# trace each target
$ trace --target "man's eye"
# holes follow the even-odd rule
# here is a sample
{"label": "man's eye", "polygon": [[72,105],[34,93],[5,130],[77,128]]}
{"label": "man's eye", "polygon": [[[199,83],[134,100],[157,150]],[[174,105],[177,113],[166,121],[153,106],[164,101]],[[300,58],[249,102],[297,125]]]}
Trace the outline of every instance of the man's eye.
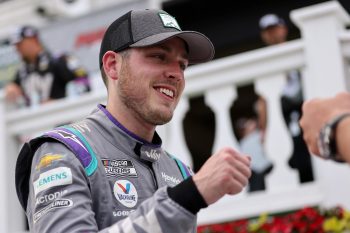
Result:
{"label": "man's eye", "polygon": [[161,54],[155,54],[151,56],[157,59],[162,60],[162,61],[165,60],[165,55]]}
{"label": "man's eye", "polygon": [[184,70],[187,68],[187,64],[183,63],[180,63],[180,67],[183,71]]}

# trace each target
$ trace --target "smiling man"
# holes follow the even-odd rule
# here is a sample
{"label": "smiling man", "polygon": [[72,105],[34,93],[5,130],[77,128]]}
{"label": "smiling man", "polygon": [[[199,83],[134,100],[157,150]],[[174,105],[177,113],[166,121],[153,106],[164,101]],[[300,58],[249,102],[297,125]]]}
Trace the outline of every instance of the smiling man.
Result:
{"label": "smiling man", "polygon": [[[99,59],[102,77],[108,91],[107,106],[100,105],[88,116],[80,122],[52,130],[24,145],[17,160],[16,175],[16,184],[18,197],[27,215],[31,232],[92,232],[169,233],[196,232],[196,215],[200,209],[208,206],[227,194],[232,195],[239,193],[247,184],[250,174],[250,158],[231,148],[223,148],[212,156],[203,166],[199,172],[193,176],[189,168],[162,148],[162,142],[156,131],[156,126],[170,122],[185,86],[184,71],[189,64],[194,64],[211,60],[214,55],[213,45],[207,37],[200,33],[192,31],[182,31],[174,18],[162,10],[139,10],[129,12],[119,18],[110,25],[105,34],[102,42]],[[61,155],[51,159],[49,164],[43,162],[50,154]]]}

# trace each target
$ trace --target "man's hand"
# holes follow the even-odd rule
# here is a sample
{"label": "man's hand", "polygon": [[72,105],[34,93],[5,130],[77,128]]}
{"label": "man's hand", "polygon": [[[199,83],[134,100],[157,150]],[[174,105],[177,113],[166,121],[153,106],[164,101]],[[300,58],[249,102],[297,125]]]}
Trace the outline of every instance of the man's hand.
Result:
{"label": "man's hand", "polygon": [[248,180],[251,174],[250,165],[250,157],[246,156],[231,148],[224,148],[209,158],[199,171],[193,176],[193,180],[202,196],[208,205],[214,203],[226,194],[234,195],[242,191],[244,187],[248,184]]}
{"label": "man's hand", "polygon": [[319,99],[321,98],[317,98],[304,102],[302,110],[303,110],[302,117],[300,121],[300,125],[303,131],[304,135],[304,139],[307,145],[309,150],[312,154],[319,155],[319,151],[317,143],[320,131],[323,126],[329,121],[335,117],[342,114],[350,111],[350,94],[348,93],[342,92],[331,98]]}
{"label": "man's hand", "polygon": [[18,98],[22,96],[22,92],[20,88],[17,84],[13,83],[9,83],[5,88],[5,92],[6,100],[10,102],[14,102],[17,101]]}

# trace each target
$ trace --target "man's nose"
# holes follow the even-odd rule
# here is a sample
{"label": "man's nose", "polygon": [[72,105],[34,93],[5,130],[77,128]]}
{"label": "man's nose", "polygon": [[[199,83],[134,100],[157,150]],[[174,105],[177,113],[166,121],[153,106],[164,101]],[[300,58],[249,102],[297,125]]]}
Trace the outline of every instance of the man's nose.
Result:
{"label": "man's nose", "polygon": [[184,71],[181,66],[178,62],[174,62],[170,63],[167,71],[166,72],[166,77],[169,78],[176,79],[174,80],[179,81],[183,79],[184,77]]}

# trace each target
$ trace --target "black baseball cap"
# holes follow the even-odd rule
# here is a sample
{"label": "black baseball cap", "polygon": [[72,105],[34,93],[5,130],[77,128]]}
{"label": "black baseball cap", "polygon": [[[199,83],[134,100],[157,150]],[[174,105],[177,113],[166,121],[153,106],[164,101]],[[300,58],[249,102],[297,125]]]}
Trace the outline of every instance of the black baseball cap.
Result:
{"label": "black baseball cap", "polygon": [[18,28],[13,34],[12,34],[9,40],[11,44],[16,44],[20,42],[24,39],[27,38],[38,37],[39,35],[38,29],[36,27],[28,25]]}
{"label": "black baseball cap", "polygon": [[117,19],[108,27],[102,40],[99,57],[100,68],[102,65],[102,60],[103,56],[106,52],[111,50],[117,52],[123,51],[125,49],[135,47],[145,47],[162,43],[164,41],[173,37],[178,37],[182,39],[187,43],[189,63],[194,64],[205,62],[211,60],[214,56],[215,50],[211,41],[204,34],[194,31],[182,31],[175,18],[163,10],[153,10],[148,9],[144,10],[132,10]]}

